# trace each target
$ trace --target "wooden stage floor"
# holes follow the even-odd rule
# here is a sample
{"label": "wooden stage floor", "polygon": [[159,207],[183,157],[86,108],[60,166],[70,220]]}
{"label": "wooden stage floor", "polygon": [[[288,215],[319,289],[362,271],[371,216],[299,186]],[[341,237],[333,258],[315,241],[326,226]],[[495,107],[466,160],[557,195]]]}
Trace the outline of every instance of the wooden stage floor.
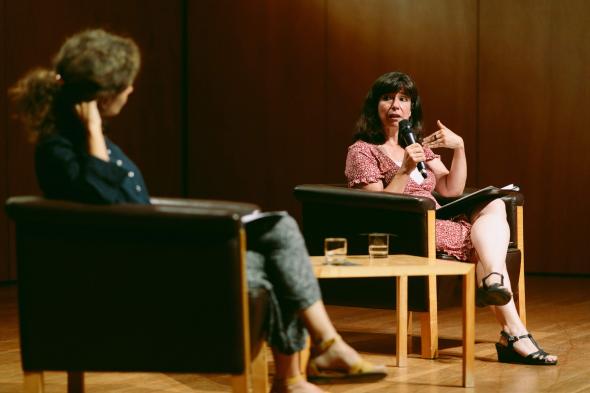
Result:
{"label": "wooden stage floor", "polygon": [[[409,355],[407,368],[396,368],[393,355],[395,342],[394,315],[393,311],[338,307],[327,307],[341,335],[368,359],[376,363],[386,364],[389,375],[385,380],[375,383],[355,384],[321,385],[325,390],[333,393],[438,392],[553,392],[557,393],[590,392],[590,278],[574,278],[529,276],[527,280],[527,311],[529,328],[539,343],[549,352],[559,356],[559,366],[547,367],[501,364],[497,362],[494,343],[498,336],[499,328],[490,311],[478,309],[476,315],[475,388],[465,389],[461,387],[461,310],[456,308],[439,311],[440,357],[435,360],[423,360],[418,356],[419,344],[415,338],[413,350]],[[229,376],[148,373],[87,373],[86,378],[87,393],[112,392],[128,393],[151,392],[230,392]],[[20,393],[22,389],[17,319],[16,290],[15,286],[0,286],[0,393]],[[66,392],[66,373],[46,372],[46,393]],[[419,323],[414,320],[414,332],[418,334]]]}

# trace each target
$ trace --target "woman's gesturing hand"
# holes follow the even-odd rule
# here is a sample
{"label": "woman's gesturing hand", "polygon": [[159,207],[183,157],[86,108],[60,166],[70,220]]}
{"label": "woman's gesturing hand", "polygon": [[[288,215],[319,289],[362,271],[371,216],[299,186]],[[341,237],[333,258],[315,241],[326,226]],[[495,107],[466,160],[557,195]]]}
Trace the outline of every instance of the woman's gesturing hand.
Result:
{"label": "woman's gesturing hand", "polygon": [[90,134],[94,134],[98,133],[102,134],[102,119],[98,107],[97,102],[98,101],[94,100],[89,102],[83,102],[76,104],[75,108],[78,116],[86,128],[87,132]]}
{"label": "woman's gesturing hand", "polygon": [[432,149],[437,148],[443,148],[456,149],[464,147],[463,139],[448,128],[439,120],[437,120],[437,124],[439,129],[430,135],[424,138],[422,143],[424,147],[427,147]]}

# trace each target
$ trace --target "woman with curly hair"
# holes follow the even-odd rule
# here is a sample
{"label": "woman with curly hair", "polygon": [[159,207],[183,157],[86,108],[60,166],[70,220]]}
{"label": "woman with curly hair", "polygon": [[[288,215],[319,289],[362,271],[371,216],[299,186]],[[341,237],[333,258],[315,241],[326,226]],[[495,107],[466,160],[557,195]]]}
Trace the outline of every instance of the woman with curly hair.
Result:
{"label": "woman with curly hair", "polygon": [[[150,198],[139,169],[114,143],[103,134],[103,118],[117,115],[125,105],[140,65],[140,54],[137,46],[132,40],[100,30],[88,30],[75,35],[66,40],[55,59],[53,69],[38,69],[31,72],[18,82],[11,92],[19,116],[36,140],[35,162],[38,181],[45,196],[49,198],[101,204],[131,203],[150,204]],[[283,214],[273,222],[251,228],[246,226],[248,242],[247,259],[248,288],[266,288],[270,294],[267,341],[272,348],[276,369],[272,392],[302,392],[317,393],[322,390],[302,378],[298,353],[304,349],[308,330],[313,341],[312,356],[308,370],[309,378],[383,378],[386,374],[384,368],[370,364],[340,338],[326,313],[303,239],[294,218]]]}
{"label": "woman with curly hair", "polygon": [[112,117],[120,112],[133,90],[133,83],[140,67],[140,52],[133,40],[110,34],[102,30],[88,30],[68,39],[54,58],[54,69],[36,69],[30,72],[11,89],[10,93],[16,106],[17,114],[36,142],[35,163],[38,181],[45,195],[50,198],[102,204],[126,202],[149,203],[146,186],[137,167],[120,149],[103,134],[103,117]]}

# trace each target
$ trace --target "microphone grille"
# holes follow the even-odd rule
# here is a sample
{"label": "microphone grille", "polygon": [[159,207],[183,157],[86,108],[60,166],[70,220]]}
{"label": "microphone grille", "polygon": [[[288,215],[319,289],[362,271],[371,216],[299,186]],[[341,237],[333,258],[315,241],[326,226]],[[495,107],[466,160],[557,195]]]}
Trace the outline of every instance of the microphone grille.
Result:
{"label": "microphone grille", "polygon": [[406,119],[399,121],[399,131],[403,133],[407,133],[411,132],[411,124],[409,120],[404,120]]}

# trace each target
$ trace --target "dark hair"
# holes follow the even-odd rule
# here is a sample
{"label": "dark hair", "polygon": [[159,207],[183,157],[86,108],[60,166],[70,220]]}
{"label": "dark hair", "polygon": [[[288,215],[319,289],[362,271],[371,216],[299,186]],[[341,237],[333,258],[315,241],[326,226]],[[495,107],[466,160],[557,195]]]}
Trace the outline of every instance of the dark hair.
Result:
{"label": "dark hair", "polygon": [[132,84],[139,70],[140,64],[140,51],[132,39],[112,34],[100,29],[82,31],[67,39],[53,60],[53,69],[38,68],[29,72],[10,89],[9,93],[15,105],[16,117],[21,120],[34,139],[56,133],[60,124],[71,122],[74,116],[74,107],[77,103],[116,95]]}
{"label": "dark hair", "polygon": [[411,78],[406,74],[399,72],[390,72],[380,76],[373,84],[366,97],[362,109],[361,114],[357,122],[357,130],[353,137],[355,141],[359,139],[372,144],[383,144],[386,140],[386,136],[378,112],[378,104],[383,94],[402,92],[410,97],[411,101],[411,115],[410,120],[413,130],[416,134],[419,141],[422,129],[422,114],[421,101],[415,84]]}

